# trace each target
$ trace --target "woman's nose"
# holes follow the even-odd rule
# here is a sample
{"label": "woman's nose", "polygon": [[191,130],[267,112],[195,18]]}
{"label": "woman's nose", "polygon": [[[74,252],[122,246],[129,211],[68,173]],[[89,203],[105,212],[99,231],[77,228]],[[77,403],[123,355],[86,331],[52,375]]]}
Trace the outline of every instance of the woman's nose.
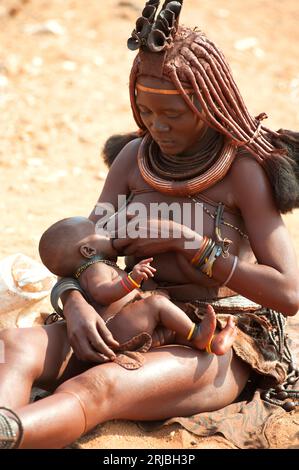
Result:
{"label": "woman's nose", "polygon": [[152,124],[152,130],[156,132],[166,132],[170,130],[170,129],[169,125],[162,120],[158,118],[157,119],[153,119]]}

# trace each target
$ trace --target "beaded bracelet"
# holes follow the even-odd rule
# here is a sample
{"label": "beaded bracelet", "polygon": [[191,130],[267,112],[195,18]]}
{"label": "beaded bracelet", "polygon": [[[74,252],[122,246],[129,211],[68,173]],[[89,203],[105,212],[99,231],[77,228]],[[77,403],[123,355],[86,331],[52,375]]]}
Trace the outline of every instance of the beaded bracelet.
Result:
{"label": "beaded bracelet", "polygon": [[128,287],[124,281],[124,279],[121,279],[120,282],[124,289],[129,293],[133,290],[134,290],[134,287],[129,286]]}
{"label": "beaded bracelet", "polygon": [[212,350],[211,350],[213,339],[214,341],[215,335],[213,335],[205,349],[207,353],[212,354],[214,354]]}
{"label": "beaded bracelet", "polygon": [[212,278],[213,270],[213,266],[217,258],[221,255],[222,251],[222,247],[218,245],[215,244],[208,258],[205,259],[205,264],[202,266],[201,271],[209,277]]}
{"label": "beaded bracelet", "polygon": [[132,283],[135,288],[140,288],[140,284],[139,284],[131,277],[131,273],[129,273],[127,277],[131,283]]}
{"label": "beaded bracelet", "polygon": [[194,332],[194,330],[196,326],[196,325],[197,324],[193,323],[191,328],[186,338],[187,341],[191,341],[190,340]]}
{"label": "beaded bracelet", "polygon": [[120,282],[124,288],[128,293],[132,291],[137,288],[139,288],[142,286],[136,282],[131,276],[131,273],[130,273],[124,278],[122,278]]}
{"label": "beaded bracelet", "polygon": [[198,251],[196,252],[191,261],[191,264],[197,266],[201,258],[202,254],[204,251],[208,243],[209,239],[206,235],[203,239],[202,243]]}
{"label": "beaded bracelet", "polygon": [[200,330],[200,324],[198,323],[193,323],[193,324],[190,330],[186,339],[188,340],[186,341],[193,341],[199,332]]}
{"label": "beaded bracelet", "polygon": [[204,265],[206,260],[210,255],[215,245],[215,242],[211,239],[205,236],[202,244],[200,248],[193,258],[191,262],[195,268],[200,270],[203,265]]}

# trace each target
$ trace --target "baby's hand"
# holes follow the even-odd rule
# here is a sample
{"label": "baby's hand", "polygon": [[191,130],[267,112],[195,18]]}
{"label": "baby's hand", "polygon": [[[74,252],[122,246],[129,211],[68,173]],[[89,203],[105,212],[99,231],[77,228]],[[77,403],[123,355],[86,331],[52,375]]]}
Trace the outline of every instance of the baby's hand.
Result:
{"label": "baby's hand", "polygon": [[150,277],[154,277],[154,273],[156,272],[156,269],[149,264],[153,261],[153,258],[149,258],[141,261],[137,264],[134,267],[131,273],[131,278],[139,284],[144,280],[146,280],[150,278]]}

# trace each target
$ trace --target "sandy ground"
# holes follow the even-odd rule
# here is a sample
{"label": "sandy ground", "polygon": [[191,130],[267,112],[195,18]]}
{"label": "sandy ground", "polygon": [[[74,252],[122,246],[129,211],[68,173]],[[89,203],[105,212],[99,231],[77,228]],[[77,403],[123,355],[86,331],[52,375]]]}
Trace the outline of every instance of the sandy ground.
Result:
{"label": "sandy ground", "polygon": [[[87,215],[91,210],[101,190],[107,172],[100,158],[101,146],[112,133],[135,129],[130,111],[128,95],[128,75],[133,56],[126,48],[126,40],[134,25],[137,13],[143,6],[143,0],[122,1],[114,0],[51,0],[1,0],[0,5],[0,176],[1,199],[0,258],[20,251],[38,260],[37,244],[42,231],[57,219],[71,215]],[[188,0],[182,15],[182,23],[200,27],[222,48],[229,60],[236,80],[253,115],[266,110],[269,116],[267,126],[299,129],[299,73],[298,69],[299,9],[297,0],[225,0]],[[199,440],[176,425],[146,436],[135,424],[111,422],[101,427],[93,434],[81,440],[79,445],[83,447],[114,448],[150,448],[231,447],[230,443],[221,438]],[[271,441],[273,447],[299,447],[299,413],[288,416]],[[299,227],[298,210],[285,219],[299,253]]]}

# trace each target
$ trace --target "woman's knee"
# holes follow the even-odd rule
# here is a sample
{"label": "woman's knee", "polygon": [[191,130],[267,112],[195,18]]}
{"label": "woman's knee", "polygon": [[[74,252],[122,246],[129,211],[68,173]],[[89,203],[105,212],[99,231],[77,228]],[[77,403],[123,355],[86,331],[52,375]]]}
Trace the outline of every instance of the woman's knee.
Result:
{"label": "woman's knee", "polygon": [[101,365],[95,366],[79,375],[68,380],[58,387],[55,392],[72,390],[79,393],[81,398],[85,400],[98,402],[100,396],[103,400],[107,397],[112,396],[115,386],[116,381],[115,374],[110,374],[108,364]]}
{"label": "woman's knee", "polygon": [[87,428],[90,429],[103,420],[103,417],[111,418],[111,404],[116,399],[115,395],[117,390],[117,373],[118,367],[110,363],[93,367],[87,371],[75,377],[68,380],[59,386],[55,391],[55,393],[67,393],[76,397],[84,411],[87,423]]}
{"label": "woman's knee", "polygon": [[33,376],[36,376],[42,367],[40,363],[40,347],[43,333],[41,328],[9,328],[0,331],[0,339],[3,343],[3,347],[5,360],[5,363],[11,364],[12,367],[17,367],[32,373]]}

